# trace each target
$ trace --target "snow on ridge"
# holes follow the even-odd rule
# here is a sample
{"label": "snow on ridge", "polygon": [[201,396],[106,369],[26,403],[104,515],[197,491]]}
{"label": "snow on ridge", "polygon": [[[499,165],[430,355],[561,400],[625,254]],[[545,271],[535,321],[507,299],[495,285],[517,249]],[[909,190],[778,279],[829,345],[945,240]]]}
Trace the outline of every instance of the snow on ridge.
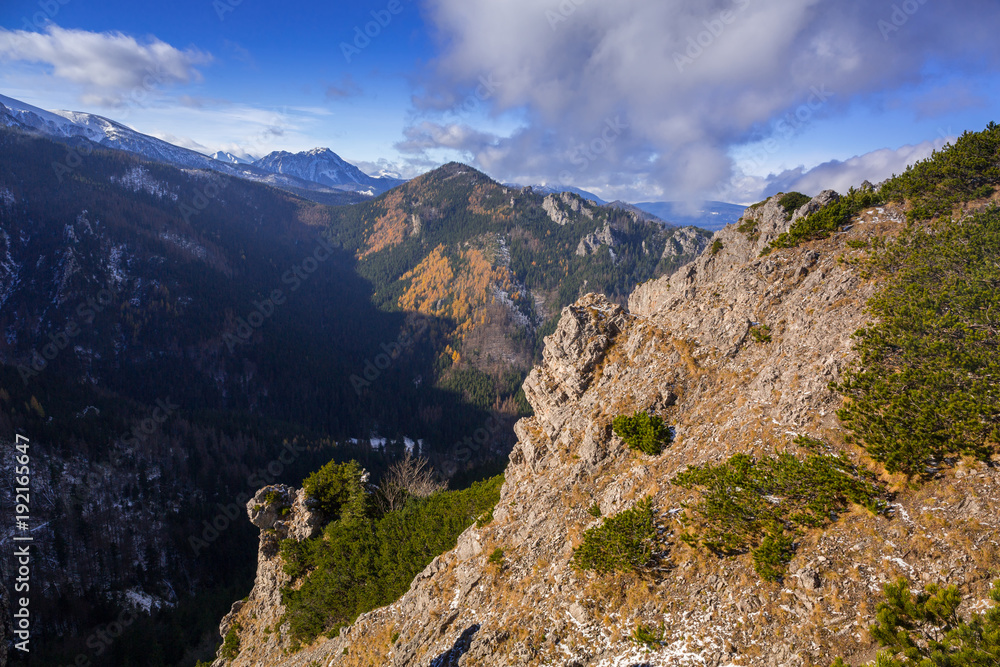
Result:
{"label": "snow on ridge", "polygon": [[178,195],[170,191],[167,186],[152,178],[148,170],[141,166],[134,166],[122,176],[112,176],[110,181],[117,183],[134,192],[143,191],[155,196],[162,198],[169,198],[173,201],[178,201]]}

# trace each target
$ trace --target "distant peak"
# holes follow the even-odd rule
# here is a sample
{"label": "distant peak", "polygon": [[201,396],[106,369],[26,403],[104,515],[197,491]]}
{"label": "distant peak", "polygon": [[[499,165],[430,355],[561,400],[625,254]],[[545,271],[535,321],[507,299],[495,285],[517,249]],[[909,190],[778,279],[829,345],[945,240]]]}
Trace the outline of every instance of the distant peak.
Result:
{"label": "distant peak", "polygon": [[329,154],[335,156],[337,155],[329,148],[327,147],[316,147],[305,152],[309,155],[324,155]]}

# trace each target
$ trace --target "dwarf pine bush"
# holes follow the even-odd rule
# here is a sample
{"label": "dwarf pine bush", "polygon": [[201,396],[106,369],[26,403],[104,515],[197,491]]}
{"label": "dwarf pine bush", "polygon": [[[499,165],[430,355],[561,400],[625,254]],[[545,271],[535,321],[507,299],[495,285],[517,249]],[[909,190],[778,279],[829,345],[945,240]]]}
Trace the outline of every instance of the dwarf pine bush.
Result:
{"label": "dwarf pine bush", "polygon": [[618,415],[614,418],[612,424],[613,430],[627,445],[631,449],[651,455],[659,455],[665,447],[671,443],[673,437],[671,432],[660,417],[637,411],[633,416]]}
{"label": "dwarf pine bush", "polygon": [[574,550],[572,565],[580,570],[593,570],[599,573],[619,571],[639,572],[648,569],[654,562],[656,542],[656,528],[651,498],[646,498],[631,508],[604,520],[601,524],[584,532],[583,543]]}

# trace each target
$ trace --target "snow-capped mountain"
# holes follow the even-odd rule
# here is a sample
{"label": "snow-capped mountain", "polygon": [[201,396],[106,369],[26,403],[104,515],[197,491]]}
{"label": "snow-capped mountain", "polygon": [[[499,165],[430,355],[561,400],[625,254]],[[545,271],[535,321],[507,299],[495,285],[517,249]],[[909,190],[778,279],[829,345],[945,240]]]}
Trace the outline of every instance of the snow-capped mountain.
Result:
{"label": "snow-capped mountain", "polygon": [[373,177],[363,172],[357,167],[347,162],[328,148],[315,148],[308,151],[293,153],[282,151],[273,152],[254,162],[254,166],[271,173],[289,175],[338,189],[344,189],[374,195],[381,193],[404,182],[398,179],[385,177]]}
{"label": "snow-capped mountain", "polygon": [[[333,183],[331,179],[321,180],[298,176],[295,169],[262,168],[228,153],[221,153],[234,159],[220,159],[202,154],[136,131],[118,122],[93,114],[71,111],[47,111],[0,94],[0,125],[41,133],[59,139],[85,139],[106,147],[130,152],[148,159],[190,169],[206,169],[291,190],[303,196],[322,194],[324,203],[348,203],[379,194],[402,182],[392,179],[376,179],[368,176],[327,149],[328,153],[359,175],[346,186]],[[344,199],[345,191],[354,193],[351,199]],[[337,195],[332,201],[328,195]]]}
{"label": "snow-capped mountain", "polygon": [[223,162],[233,164],[252,164],[256,158],[241,157],[229,152],[223,151],[219,151],[211,155],[212,159]]}
{"label": "snow-capped mountain", "polygon": [[138,154],[150,159],[187,168],[206,169],[219,169],[211,158],[199,153],[138,132],[122,124],[94,114],[70,111],[46,111],[0,94],[0,116],[4,125],[37,131],[50,136],[66,139],[80,137],[104,146]]}

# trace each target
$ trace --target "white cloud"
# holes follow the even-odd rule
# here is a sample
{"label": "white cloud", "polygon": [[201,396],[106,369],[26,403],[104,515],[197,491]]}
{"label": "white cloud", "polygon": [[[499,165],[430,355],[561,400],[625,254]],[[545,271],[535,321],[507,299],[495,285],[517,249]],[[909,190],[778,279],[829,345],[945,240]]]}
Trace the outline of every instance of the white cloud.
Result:
{"label": "white cloud", "polygon": [[833,189],[844,194],[850,187],[858,187],[866,180],[876,184],[896,174],[902,173],[908,166],[928,157],[946,143],[945,138],[894,149],[884,148],[842,161],[835,160],[824,163],[808,170],[801,168],[786,171],[781,174],[769,176],[761,198],[781,192],[797,191],[814,196],[824,189]]}
{"label": "white cloud", "polygon": [[[893,5],[860,0],[618,0],[614,3],[586,0],[429,0],[426,10],[440,37],[441,55],[428,69],[421,94],[415,97],[415,118],[399,148],[425,153],[434,147],[468,152],[476,165],[505,180],[552,181],[568,176],[575,185],[600,184],[618,193],[638,196],[658,187],[671,199],[710,196],[735,175],[729,149],[774,133],[776,120],[807,105],[816,122],[872,95],[923,82],[928,62],[958,67],[970,63],[999,62],[994,30],[1000,21],[1000,8],[994,0],[971,0],[961,4],[915,3],[916,12],[886,37],[878,22],[892,21]],[[494,114],[521,112],[526,125],[505,137],[487,136],[462,122],[435,123],[446,112],[458,115],[471,94]],[[617,119],[626,126],[610,136],[606,128]]]}
{"label": "white cloud", "polygon": [[35,64],[51,69],[52,77],[80,86],[82,103],[106,106],[118,106],[137,94],[154,90],[166,85],[199,81],[201,76],[196,67],[210,63],[212,56],[196,49],[180,50],[156,38],[141,43],[134,38],[117,32],[102,33],[63,28],[49,23],[44,33],[0,28],[0,62],[19,62]]}

